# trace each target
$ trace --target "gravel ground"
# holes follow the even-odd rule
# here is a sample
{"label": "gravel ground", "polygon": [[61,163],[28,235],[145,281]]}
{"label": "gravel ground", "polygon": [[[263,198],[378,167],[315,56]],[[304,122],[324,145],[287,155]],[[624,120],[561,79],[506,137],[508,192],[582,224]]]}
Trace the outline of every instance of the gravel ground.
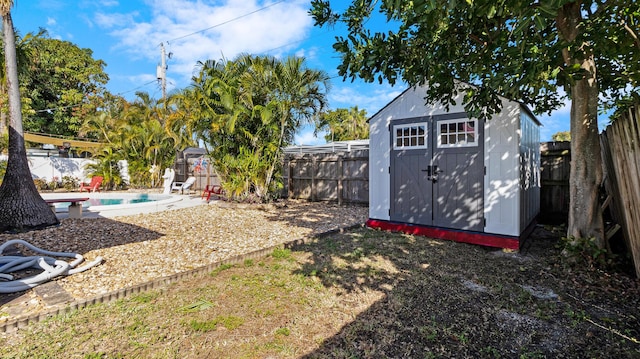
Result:
{"label": "gravel ground", "polygon": [[[102,264],[87,271],[55,279],[58,284],[75,299],[87,299],[106,293],[221,261],[232,257],[315,234],[364,223],[368,216],[368,206],[339,206],[331,203],[289,202],[272,205],[234,205],[223,202],[213,202],[195,207],[155,213],[111,218],[85,219],[63,219],[60,226],[21,234],[0,234],[0,244],[12,239],[23,239],[40,248],[51,251],[81,253],[88,262],[100,256],[105,260]],[[17,315],[27,315],[48,309],[42,298],[32,291],[2,296],[0,300],[0,323],[13,319]],[[28,250],[19,248],[23,254],[28,255]]]}

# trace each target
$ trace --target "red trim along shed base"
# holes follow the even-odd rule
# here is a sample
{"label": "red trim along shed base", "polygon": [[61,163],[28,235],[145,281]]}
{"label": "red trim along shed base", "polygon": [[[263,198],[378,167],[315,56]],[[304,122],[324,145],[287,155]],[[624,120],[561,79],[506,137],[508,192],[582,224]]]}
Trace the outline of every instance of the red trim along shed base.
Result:
{"label": "red trim along shed base", "polygon": [[[521,242],[521,238],[526,238],[531,231],[525,231],[522,236],[518,237],[460,230],[435,227],[387,221],[383,220],[370,219],[365,223],[368,227],[376,229],[424,236],[432,238],[442,239],[485,246],[509,249],[515,250],[519,250]],[[533,225],[529,227],[533,229]]]}

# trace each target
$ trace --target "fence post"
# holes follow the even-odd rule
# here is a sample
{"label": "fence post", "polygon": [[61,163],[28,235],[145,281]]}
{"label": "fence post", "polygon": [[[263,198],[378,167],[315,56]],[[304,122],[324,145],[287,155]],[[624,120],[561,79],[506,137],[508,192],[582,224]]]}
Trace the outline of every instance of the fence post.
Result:
{"label": "fence post", "polygon": [[287,193],[286,197],[287,199],[291,198],[291,193],[293,185],[292,176],[293,178],[293,165],[294,161],[293,156],[288,156],[288,160],[287,169],[288,173],[287,180]]}
{"label": "fence post", "polygon": [[343,156],[339,154],[337,161],[337,173],[338,177],[337,182],[337,195],[338,205],[341,205],[343,201],[343,194],[342,196],[343,188],[343,179],[344,175],[343,168]]}
{"label": "fence post", "polygon": [[317,164],[316,157],[314,156],[312,157],[311,176],[311,201],[313,202],[317,201],[317,196],[316,192],[317,190],[315,181],[316,175],[316,168]]}

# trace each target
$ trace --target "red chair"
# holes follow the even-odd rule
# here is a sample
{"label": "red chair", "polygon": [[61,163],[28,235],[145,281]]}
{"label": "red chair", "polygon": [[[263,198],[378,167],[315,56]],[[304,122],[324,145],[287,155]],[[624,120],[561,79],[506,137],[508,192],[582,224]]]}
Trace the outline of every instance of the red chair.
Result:
{"label": "red chair", "polygon": [[214,196],[220,197],[224,195],[224,191],[222,187],[219,185],[206,185],[201,197],[201,198],[205,198],[206,195],[206,200],[209,201],[211,196],[212,195],[216,195]]}
{"label": "red chair", "polygon": [[93,192],[100,191],[100,187],[103,181],[103,177],[101,176],[94,176],[93,178],[92,176],[90,183],[81,183],[80,190],[80,192],[83,192],[83,190],[87,190],[87,192]]}

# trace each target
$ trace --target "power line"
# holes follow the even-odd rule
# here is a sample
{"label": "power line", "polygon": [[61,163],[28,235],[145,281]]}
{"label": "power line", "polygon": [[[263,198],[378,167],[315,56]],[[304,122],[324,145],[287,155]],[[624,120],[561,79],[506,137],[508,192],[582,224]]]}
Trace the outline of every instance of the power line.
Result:
{"label": "power line", "polygon": [[149,82],[148,82],[130,90],[125,91],[115,94],[116,96],[120,96],[127,93],[132,92],[136,90],[146,86],[153,83],[157,82],[157,80],[153,80]]}
{"label": "power line", "polygon": [[235,21],[253,14],[267,9],[276,5],[284,2],[284,0],[281,0],[266,6],[245,14],[229,20],[223,22],[201,30],[172,39],[167,41],[168,42],[174,41],[198,34],[209,30],[229,23]]}
{"label": "power line", "polygon": [[262,51],[262,52],[259,53],[267,53],[292,45],[296,44],[301,43],[308,40],[322,36],[329,33],[330,31],[328,28],[325,32],[317,34],[313,36],[306,37],[302,39],[294,41],[278,46],[277,47]]}
{"label": "power line", "polygon": [[[35,111],[36,113],[49,112],[75,107],[85,104],[84,102],[78,102],[80,103],[72,104],[70,105],[44,109]],[[157,81],[158,80],[153,80],[149,82],[148,82],[130,90],[125,91],[115,94],[115,96],[120,96],[126,93],[128,93],[136,90],[153,83]]]}

